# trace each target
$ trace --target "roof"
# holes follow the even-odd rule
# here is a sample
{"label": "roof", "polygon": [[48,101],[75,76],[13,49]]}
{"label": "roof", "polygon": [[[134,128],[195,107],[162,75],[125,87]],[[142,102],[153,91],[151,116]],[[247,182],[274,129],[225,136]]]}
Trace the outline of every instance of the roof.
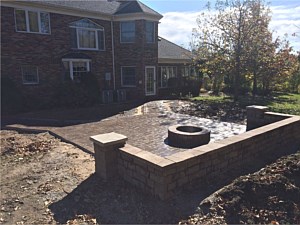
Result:
{"label": "roof", "polygon": [[191,51],[190,51],[171,42],[161,37],[159,37],[158,46],[158,57],[159,61],[164,62],[162,61],[169,60],[181,61],[184,62],[191,61],[192,55]]}
{"label": "roof", "polygon": [[150,14],[161,15],[147,6],[140,2],[135,0],[130,0],[132,1],[120,1],[121,3],[120,7],[117,10],[114,14],[116,15],[120,14],[137,13],[145,13]]}
{"label": "roof", "polygon": [[145,5],[137,0],[118,0],[120,1],[114,0],[82,0],[78,1],[70,0],[66,0],[62,1],[35,1],[41,4],[62,7],[72,9],[79,9],[83,11],[98,13],[109,15],[119,15],[123,14],[144,13],[150,15],[156,16],[161,18],[162,15]]}

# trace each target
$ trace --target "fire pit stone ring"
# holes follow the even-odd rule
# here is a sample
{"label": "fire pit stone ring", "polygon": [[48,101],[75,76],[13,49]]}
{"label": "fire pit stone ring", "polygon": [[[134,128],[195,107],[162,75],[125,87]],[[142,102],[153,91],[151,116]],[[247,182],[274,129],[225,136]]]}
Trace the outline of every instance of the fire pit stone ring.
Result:
{"label": "fire pit stone ring", "polygon": [[175,126],[170,126],[168,130],[168,144],[171,146],[182,148],[192,148],[203,145],[208,144],[210,140],[210,130],[206,129],[205,128],[192,125],[173,125]]}

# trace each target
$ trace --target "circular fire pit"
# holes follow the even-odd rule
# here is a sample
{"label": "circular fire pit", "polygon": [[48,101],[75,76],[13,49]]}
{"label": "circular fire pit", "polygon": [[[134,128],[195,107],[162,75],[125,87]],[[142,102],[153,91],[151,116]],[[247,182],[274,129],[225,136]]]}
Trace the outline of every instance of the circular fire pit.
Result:
{"label": "circular fire pit", "polygon": [[203,145],[209,143],[210,139],[210,130],[208,130],[202,127],[199,127],[191,125],[175,125],[168,128],[168,144],[175,147],[186,148],[192,148]]}

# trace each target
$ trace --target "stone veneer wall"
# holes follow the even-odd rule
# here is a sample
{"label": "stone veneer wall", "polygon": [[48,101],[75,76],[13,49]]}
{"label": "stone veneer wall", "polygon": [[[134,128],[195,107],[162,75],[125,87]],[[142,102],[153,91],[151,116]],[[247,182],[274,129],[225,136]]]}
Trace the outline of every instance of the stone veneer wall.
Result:
{"label": "stone veneer wall", "polygon": [[[288,149],[293,149],[300,146],[300,116],[295,116],[264,112],[260,119],[261,124],[271,123],[271,124],[254,129],[245,133],[212,143],[172,155],[164,158],[151,153],[129,145],[128,144],[119,149],[118,162],[118,174],[130,183],[137,187],[162,199],[167,199],[173,196],[185,186],[191,184],[205,182],[209,180],[213,182],[224,178],[228,172],[232,170],[239,171],[246,165],[255,161],[275,155],[278,153],[282,154]],[[247,126],[251,125],[251,119]],[[278,122],[272,123],[270,122],[281,120]]]}

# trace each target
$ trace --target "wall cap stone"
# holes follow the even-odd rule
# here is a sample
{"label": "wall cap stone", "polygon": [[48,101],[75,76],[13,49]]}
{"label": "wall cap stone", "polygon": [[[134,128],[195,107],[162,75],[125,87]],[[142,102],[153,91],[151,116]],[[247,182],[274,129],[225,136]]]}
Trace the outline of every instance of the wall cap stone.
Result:
{"label": "wall cap stone", "polygon": [[102,147],[104,147],[116,145],[121,144],[125,144],[125,143],[128,139],[127,137],[121,134],[115,133],[116,132],[112,132],[110,133],[101,134],[93,136],[92,137],[91,135],[90,140]]}
{"label": "wall cap stone", "polygon": [[160,168],[163,168],[168,166],[174,164],[174,162],[164,157],[162,157],[147,151],[145,151],[136,147],[126,144],[124,147],[120,148],[119,149],[119,150],[128,154],[135,158],[142,160],[144,160],[144,161]]}
{"label": "wall cap stone", "polygon": [[265,115],[277,116],[291,118],[289,117],[294,117],[294,115],[288,114],[279,113],[269,112],[265,112]]}
{"label": "wall cap stone", "polygon": [[121,151],[129,154],[134,155],[144,150],[141,149],[128,144],[127,144],[123,147],[118,149]]}

